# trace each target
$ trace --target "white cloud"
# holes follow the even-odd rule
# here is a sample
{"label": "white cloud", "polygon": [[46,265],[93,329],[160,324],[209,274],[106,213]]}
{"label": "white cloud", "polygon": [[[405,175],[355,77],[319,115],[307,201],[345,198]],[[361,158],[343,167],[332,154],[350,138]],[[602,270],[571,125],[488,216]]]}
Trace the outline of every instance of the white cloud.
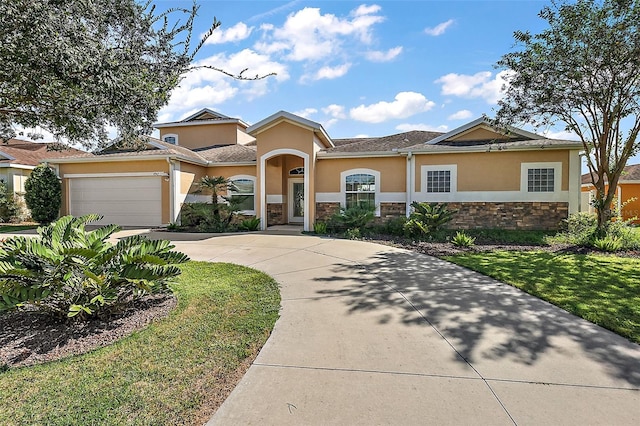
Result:
{"label": "white cloud", "polygon": [[333,67],[329,66],[325,66],[321,68],[314,74],[312,78],[313,80],[328,79],[333,79],[341,77],[345,75],[351,67],[351,63],[348,63]]}
{"label": "white cloud", "polygon": [[434,27],[430,28],[425,28],[424,32],[429,35],[434,36],[439,36],[445,33],[445,32],[454,22],[453,18],[439,24]]}
{"label": "white cloud", "polygon": [[[195,68],[184,76],[179,85],[172,93],[169,103],[160,112],[159,117],[164,121],[178,120],[187,111],[198,110],[205,107],[215,107],[242,93],[247,100],[266,94],[274,81],[280,82],[289,79],[288,69],[285,65],[271,60],[269,56],[260,54],[248,49],[229,55],[223,53],[214,55],[198,61],[193,64]],[[235,74],[248,67],[246,76],[263,75],[275,72],[276,76],[254,81],[237,81],[217,71],[202,67],[213,66]]]}
{"label": "white cloud", "polygon": [[473,113],[468,110],[464,109],[459,111],[458,111],[448,117],[448,120],[464,120],[469,118],[473,116]]}
{"label": "white cloud", "polygon": [[555,131],[547,130],[547,131],[540,133],[544,136],[551,139],[568,140],[580,140],[579,136],[576,133],[564,130],[560,131]]}
{"label": "white cloud", "polygon": [[426,131],[443,132],[443,133],[448,131],[448,126],[444,125],[437,126],[433,126],[425,124],[416,124],[404,123],[396,126],[395,128],[400,131],[405,132],[416,130]]}
{"label": "white cloud", "polygon": [[503,88],[508,82],[507,80],[512,71],[506,70],[500,72],[493,77],[493,73],[489,71],[479,72],[473,75],[458,74],[452,73],[446,75],[439,78],[434,82],[442,84],[441,94],[445,95],[469,98],[481,98],[490,104],[496,104],[503,94]]}
{"label": "white cloud", "polygon": [[298,111],[294,112],[293,114],[297,115],[304,118],[308,118],[312,115],[318,112],[318,110],[314,108],[305,108],[305,109]]}
{"label": "white cloud", "polygon": [[343,119],[347,117],[345,113],[345,107],[341,105],[333,104],[331,104],[326,107],[322,108],[322,112],[334,118],[339,119]]}
{"label": "white cloud", "polygon": [[347,41],[357,40],[368,45],[372,39],[372,29],[375,24],[383,21],[384,17],[377,14],[381,7],[363,5],[352,11],[349,17],[342,18],[332,14],[321,14],[320,9],[307,7],[289,15],[282,27],[276,27],[269,25],[262,26],[264,40],[256,44],[255,48],[265,53],[286,51],[286,58],[293,61],[315,61],[335,56],[341,49],[342,44]]}
{"label": "white cloud", "polygon": [[325,121],[321,123],[323,127],[323,128],[327,129],[337,123],[339,120],[335,118],[331,118],[331,119]]}
{"label": "white cloud", "polygon": [[350,117],[356,120],[371,123],[380,123],[392,119],[397,119],[406,118],[419,113],[427,111],[434,107],[435,103],[427,99],[424,95],[414,92],[401,92],[396,95],[395,100],[391,102],[382,101],[367,106],[361,105],[350,110]]}
{"label": "white cloud", "polygon": [[385,62],[393,60],[396,57],[402,52],[403,48],[401,45],[396,47],[392,48],[385,52],[383,51],[369,51],[365,53],[365,57],[370,61],[375,62]]}
{"label": "white cloud", "polygon": [[242,22],[238,22],[237,24],[233,26],[226,29],[220,27],[213,32],[207,39],[204,44],[220,44],[230,42],[234,42],[243,40],[249,37],[254,27],[249,27]]}

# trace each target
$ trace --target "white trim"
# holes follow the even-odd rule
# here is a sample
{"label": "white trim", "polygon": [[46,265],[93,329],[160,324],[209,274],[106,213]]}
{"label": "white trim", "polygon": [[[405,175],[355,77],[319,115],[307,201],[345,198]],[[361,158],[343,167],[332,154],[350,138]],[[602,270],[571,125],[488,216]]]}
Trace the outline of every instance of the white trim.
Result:
{"label": "white trim", "polygon": [[379,192],[379,203],[406,203],[406,192]]}
{"label": "white trim", "polygon": [[[175,146],[179,146],[179,135],[174,133],[169,133],[164,135],[163,134],[161,141],[165,143],[170,144]],[[172,143],[165,140],[166,137],[174,137],[175,139],[175,143]],[[164,147],[163,147],[163,148],[167,149]]]}
{"label": "white trim", "polygon": [[265,231],[267,225],[266,220],[266,161],[271,158],[276,156],[289,154],[303,158],[303,160],[305,171],[304,180],[305,212],[303,230],[306,231],[311,231],[310,222],[310,196],[309,191],[310,181],[309,183],[310,159],[309,154],[295,149],[281,148],[266,153],[261,156],[259,160],[260,176],[260,189],[259,193],[260,201],[260,219],[261,223],[260,228]]}
{"label": "white trim", "polygon": [[304,118],[282,110],[246,128],[246,132],[251,135],[254,136],[259,133],[267,130],[283,121],[308,129],[322,136],[329,147],[335,147],[333,142],[321,124]]}
{"label": "white trim", "polygon": [[0,163],[0,168],[11,168],[20,169],[31,170],[35,169],[36,166],[24,165],[18,164],[4,163]]}
{"label": "white trim", "polygon": [[569,191],[551,192],[540,192],[532,193],[517,191],[458,191],[455,197],[447,197],[448,193],[435,193],[413,192],[414,201],[423,202],[568,202]]}
{"label": "white trim", "polygon": [[127,172],[125,173],[96,173],[74,174],[64,174],[63,177],[68,179],[77,178],[99,178],[122,177],[155,177],[153,176],[162,177],[169,177],[169,174],[165,172]]}
{"label": "white trim", "polygon": [[6,159],[9,160],[16,160],[16,158],[10,155],[5,152],[0,150],[0,155]]}
{"label": "white trim", "polygon": [[231,118],[209,108],[204,108],[187,117],[181,120],[183,122],[187,122],[207,113],[214,116],[217,119],[231,119]]}
{"label": "white trim", "polygon": [[320,203],[323,202],[341,202],[344,198],[343,194],[339,192],[317,192],[316,195],[316,202]]}
{"label": "white trim", "polygon": [[409,216],[411,211],[412,195],[414,191],[415,175],[415,158],[410,151],[407,155],[406,178],[406,182],[405,186],[406,190],[405,199],[406,197],[405,206],[405,213],[407,217]]}
{"label": "white trim", "polygon": [[346,208],[346,177],[350,175],[359,174],[364,174],[373,175],[375,180],[374,202],[375,206],[375,216],[380,217],[380,196],[381,174],[379,171],[371,169],[365,168],[357,168],[343,171],[340,175],[340,189],[341,197],[340,204],[342,208]]}
{"label": "white trim", "polygon": [[158,129],[162,128],[173,127],[182,127],[203,125],[212,124],[239,124],[247,128],[248,124],[241,120],[237,119],[229,118],[231,119],[215,119],[199,120],[187,122],[180,122],[158,123],[154,123],[153,127]]}
{"label": "white trim", "polygon": [[[248,180],[253,182],[253,188],[254,186],[253,194],[244,194],[247,195],[254,195],[254,208],[251,210],[242,210],[237,212],[244,215],[255,215],[256,211],[255,207],[257,195],[256,192],[256,177],[251,175],[246,175],[242,174],[240,175],[235,175],[228,178],[229,181],[240,180]],[[228,196],[232,196],[235,192],[230,190]],[[243,195],[242,193],[238,195]]]}
{"label": "white trim", "polygon": [[267,204],[283,204],[284,202],[284,196],[281,194],[269,194],[266,196],[266,200]]}
{"label": "white trim", "polygon": [[[561,191],[562,175],[562,162],[542,162],[524,163],[521,163],[521,169],[520,192],[527,194],[549,194],[549,192],[528,192],[528,169],[537,169],[550,168],[554,169],[554,189],[553,193],[558,193]],[[570,201],[567,197],[566,202]]]}
{"label": "white trim", "polygon": [[[420,187],[418,193],[423,194],[420,198],[425,198],[426,201],[442,202],[445,201],[457,201],[458,196],[457,185],[457,164],[447,164],[445,165],[422,165],[420,169]],[[427,184],[426,176],[428,171],[450,171],[450,192],[426,192]]]}
{"label": "white trim", "polygon": [[300,177],[293,178],[288,178],[288,223],[299,223],[304,221],[304,217],[307,216],[306,212],[303,212],[304,215],[302,221],[298,220],[293,220],[293,212],[294,208],[293,195],[293,187],[295,183],[304,183],[304,178]]}
{"label": "white trim", "polygon": [[[485,116],[483,116],[448,132],[425,143],[429,145],[437,144],[438,142],[446,140],[452,137],[460,135],[476,127],[483,125],[495,132],[500,133],[500,131],[490,124],[490,120]],[[510,132],[530,139],[545,139],[542,136],[514,127],[506,125],[506,129]]]}
{"label": "white trim", "polygon": [[[42,161],[52,164],[80,163],[101,162],[130,162],[166,160],[167,158],[176,159],[183,162],[199,165],[213,165],[206,161],[196,159],[174,154],[167,154],[163,155],[115,155],[111,156],[101,155],[97,155],[86,157],[71,157],[46,159]],[[239,164],[233,164],[234,166]]]}
{"label": "white trim", "polygon": [[382,157],[395,157],[402,154],[398,152],[392,151],[383,151],[361,152],[336,152],[318,152],[318,159],[329,159],[352,158],[356,157],[359,158]]}
{"label": "white trim", "polygon": [[180,213],[181,205],[184,199],[180,194],[181,180],[180,181],[181,175],[180,171],[181,169],[180,162],[169,160],[170,170],[169,182],[170,188],[170,222],[180,224]]}

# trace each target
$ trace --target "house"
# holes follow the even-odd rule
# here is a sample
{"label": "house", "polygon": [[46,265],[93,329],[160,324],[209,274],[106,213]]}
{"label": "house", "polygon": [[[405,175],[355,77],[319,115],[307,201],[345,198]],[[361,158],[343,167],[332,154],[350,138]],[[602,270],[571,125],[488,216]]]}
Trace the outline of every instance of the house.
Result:
{"label": "house", "polygon": [[[4,143],[0,143],[0,180],[7,184],[7,189],[20,199],[25,191],[25,183],[31,172],[35,167],[49,157],[54,156],[61,158],[78,155],[83,152],[72,148],[64,147],[56,143],[38,143],[16,139],[10,139]],[[29,214],[26,210],[22,213]]]}
{"label": "house", "polygon": [[[619,180],[617,187],[615,204],[617,209],[624,220],[628,220],[640,217],[640,164],[628,165],[624,168]],[[581,211],[590,212],[596,212],[591,203],[597,193],[592,183],[590,174],[588,173],[581,176]],[[634,223],[640,223],[640,220],[635,219]]]}
{"label": "house", "polygon": [[208,197],[196,193],[198,181],[204,176],[223,176],[235,181],[245,201],[244,214],[260,217],[262,229],[275,224],[298,223],[308,230],[340,208],[366,202],[375,207],[378,221],[409,214],[412,201],[446,202],[459,211],[453,225],[460,228],[554,229],[570,213],[579,210],[581,144],[573,141],[552,140],[517,128],[501,131],[493,127],[488,119],[480,118],[447,133],[412,131],[383,137],[334,139],[318,123],[282,110],[252,125],[208,109],[204,109],[180,121],[157,124],[161,139],[148,138],[145,150],[131,152],[107,151],[68,158],[51,159],[63,181],[63,212],[77,215],[95,212],[105,215],[104,221],[128,225],[161,225],[179,221],[183,203],[206,201]]}

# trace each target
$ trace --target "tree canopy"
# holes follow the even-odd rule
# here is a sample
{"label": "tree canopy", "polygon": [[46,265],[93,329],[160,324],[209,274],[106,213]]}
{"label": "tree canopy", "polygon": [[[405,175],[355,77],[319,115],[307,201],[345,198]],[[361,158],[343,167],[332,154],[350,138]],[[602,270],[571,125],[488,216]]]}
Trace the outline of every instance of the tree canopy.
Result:
{"label": "tree canopy", "polygon": [[[158,13],[150,3],[141,4],[134,0],[2,0],[0,4],[0,24],[2,35],[0,48],[0,117],[0,140],[15,137],[17,130],[39,126],[70,143],[78,143],[88,148],[104,146],[108,141],[107,126],[115,127],[118,132],[117,140],[125,144],[151,132],[158,110],[167,104],[172,89],[177,86],[203,41],[192,47],[191,40],[193,25],[198,9],[196,4],[186,9],[180,8]],[[204,39],[220,24],[215,19]]]}
{"label": "tree canopy", "polygon": [[543,8],[539,16],[548,22],[548,28],[535,35],[519,30],[514,36],[520,49],[503,56],[497,66],[511,70],[504,98],[499,102],[498,121],[507,124],[517,122],[531,123],[538,127],[551,125],[557,122],[564,123],[566,130],[575,132],[583,142],[590,174],[597,193],[595,206],[598,212],[598,224],[601,229],[608,223],[612,214],[610,207],[615,196],[616,186],[627,161],[639,148],[638,136],[640,126],[640,0],[579,0],[574,2],[553,1],[551,5]]}

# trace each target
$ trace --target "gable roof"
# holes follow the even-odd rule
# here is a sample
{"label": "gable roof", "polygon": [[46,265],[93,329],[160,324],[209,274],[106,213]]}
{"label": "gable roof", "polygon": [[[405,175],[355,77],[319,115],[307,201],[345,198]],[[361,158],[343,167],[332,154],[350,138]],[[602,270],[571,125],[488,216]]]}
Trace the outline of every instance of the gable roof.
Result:
{"label": "gable roof", "polygon": [[[636,164],[634,165],[628,165],[624,168],[619,180],[619,183],[640,183],[640,164]],[[581,183],[589,185],[592,184],[590,173],[586,173],[581,176]]]}
{"label": "gable roof", "polygon": [[[483,116],[448,132],[427,142],[430,144],[437,144],[463,134],[472,129],[483,125],[491,127],[493,130],[498,131],[488,117]],[[512,126],[506,126],[506,130],[508,131],[508,135],[512,134],[527,139],[545,139],[541,136]]]}
{"label": "gable roof", "polygon": [[5,143],[0,145],[0,165],[7,167],[18,165],[25,166],[34,167],[52,157],[64,158],[71,157],[81,154],[85,154],[85,152],[56,142],[43,143],[27,141],[16,139],[10,139]]}
{"label": "gable roof", "polygon": [[329,156],[333,154],[346,153],[393,153],[399,149],[421,144],[443,134],[439,132],[425,131],[416,130],[380,137],[371,137],[359,138],[337,139],[334,140],[335,147],[328,148],[322,151]]}
{"label": "gable roof", "polygon": [[282,110],[246,128],[246,131],[253,136],[260,132],[268,129],[283,121],[287,121],[299,126],[307,128],[312,131],[329,147],[335,146],[333,142],[326,132],[321,124]]}
{"label": "gable roof", "polygon": [[201,156],[207,160],[214,163],[255,163],[257,156],[256,152],[258,147],[255,145],[230,145],[211,148],[197,151]]}
{"label": "gable roof", "polygon": [[233,123],[241,125],[246,129],[249,125],[239,118],[232,118],[207,108],[203,108],[203,109],[179,121],[162,123],[155,123],[152,125],[156,128],[177,127],[211,124],[224,124]]}

